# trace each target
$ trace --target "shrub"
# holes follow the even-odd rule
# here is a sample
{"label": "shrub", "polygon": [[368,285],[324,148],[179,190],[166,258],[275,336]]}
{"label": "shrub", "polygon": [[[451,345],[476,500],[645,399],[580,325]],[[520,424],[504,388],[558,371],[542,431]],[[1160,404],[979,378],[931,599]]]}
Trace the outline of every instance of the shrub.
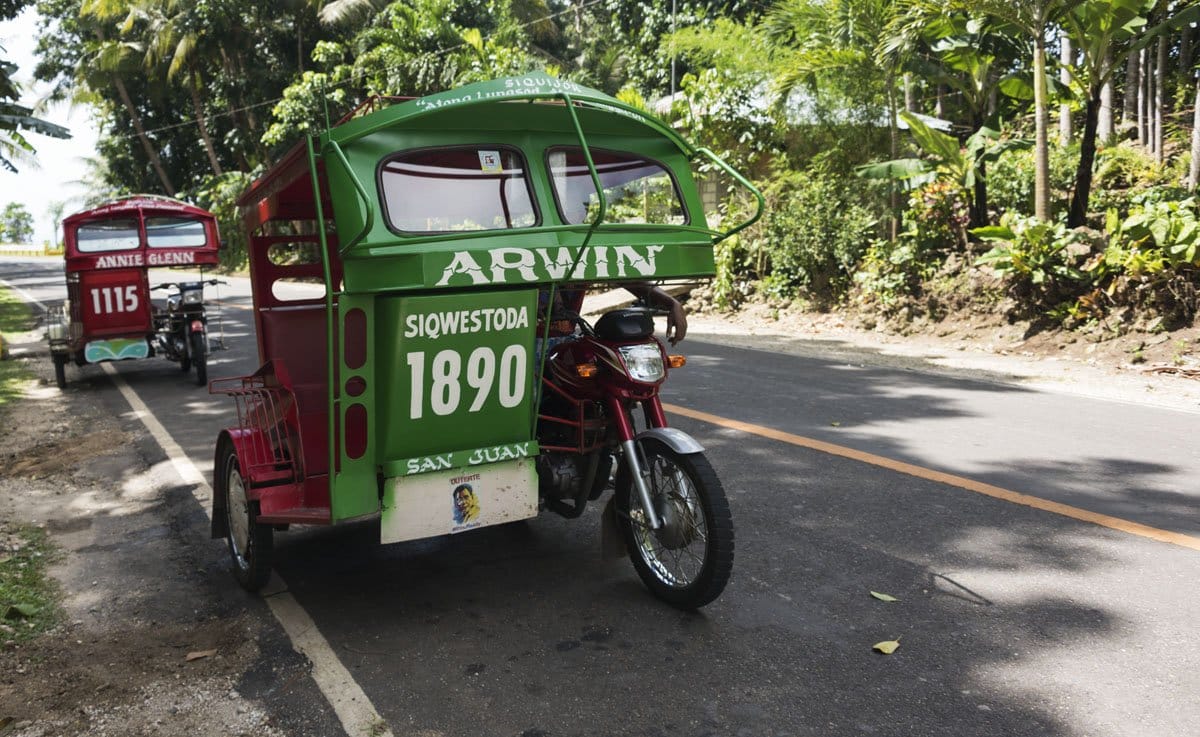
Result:
{"label": "shrub", "polygon": [[854,268],[865,252],[876,227],[877,219],[867,208],[858,203],[846,183],[814,171],[793,173],[780,178],[769,187],[766,193],[770,206],[760,238],[769,266],[767,287],[772,296],[791,297],[802,291],[820,305],[827,305],[840,299],[850,284]]}
{"label": "shrub", "polygon": [[248,261],[248,245],[236,203],[241,194],[250,186],[254,178],[252,174],[241,172],[228,172],[223,175],[207,177],[198,187],[185,195],[186,199],[216,215],[223,245],[220,251],[220,266],[227,270],[238,270],[244,268]]}
{"label": "shrub", "polygon": [[[1034,155],[1031,149],[1007,151],[988,169],[987,175],[989,206],[1001,214],[1010,213],[1031,214],[1034,210]],[[1050,169],[1051,208],[1052,213],[1066,212],[1079,158],[1078,144],[1071,147],[1051,146],[1049,159]]]}
{"label": "shrub", "polygon": [[989,265],[1007,279],[1010,294],[1030,307],[1053,307],[1068,299],[1079,296],[1091,282],[1092,276],[1081,268],[1091,253],[1091,247],[1083,231],[1067,229],[1062,223],[1049,223],[1011,213],[1003,217],[999,226],[980,228],[971,231],[980,239],[998,244],[978,259],[977,263]]}

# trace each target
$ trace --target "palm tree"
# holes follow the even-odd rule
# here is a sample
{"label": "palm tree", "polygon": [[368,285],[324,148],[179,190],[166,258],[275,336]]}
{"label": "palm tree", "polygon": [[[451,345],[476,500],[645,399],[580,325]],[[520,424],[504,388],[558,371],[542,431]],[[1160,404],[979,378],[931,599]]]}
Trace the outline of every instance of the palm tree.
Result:
{"label": "palm tree", "polygon": [[223,171],[207,126],[207,117],[201,99],[202,78],[197,63],[197,48],[200,42],[202,29],[190,15],[195,3],[178,0],[86,0],[81,12],[93,15],[102,22],[124,15],[121,33],[126,38],[140,36],[141,40],[130,42],[142,50],[143,68],[151,73],[166,66],[166,81],[175,81],[180,72],[185,72],[184,81],[190,94],[196,123],[214,174],[221,175]]}
{"label": "palm tree", "polygon": [[[775,83],[782,99],[786,99],[791,90],[801,85],[815,86],[819,77],[832,72],[881,79],[889,123],[891,159],[897,158],[899,149],[898,111],[901,99],[898,88],[901,70],[902,54],[876,52],[877,46],[900,11],[902,5],[896,0],[781,0],[765,18],[763,24],[772,43],[781,50],[782,66]],[[895,214],[899,211],[898,192],[892,191],[891,208]],[[893,216],[892,227],[893,238],[899,230],[899,219]]]}
{"label": "palm tree", "polygon": [[1142,32],[1159,0],[1087,0],[1076,5],[1062,17],[1063,28],[1080,53],[1080,61],[1076,73],[1086,91],[1086,113],[1078,166],[1068,221],[1070,227],[1083,226],[1086,220],[1095,157],[1099,112],[1101,105],[1103,88],[1127,59],[1158,40],[1164,39],[1167,32],[1186,26],[1200,17],[1200,6],[1194,5],[1179,12],[1166,21]]}
{"label": "palm tree", "polygon": [[20,97],[20,88],[12,78],[17,68],[14,64],[0,59],[0,167],[15,173],[18,171],[13,161],[28,161],[36,151],[23,135],[21,131],[29,131],[57,138],[69,138],[71,133],[65,128],[36,117],[33,109],[17,104]]}
{"label": "palm tree", "polygon": [[[905,54],[929,60],[923,76],[928,84],[952,90],[958,94],[967,115],[968,139],[981,131],[995,112],[995,93],[1003,74],[1025,50],[1025,45],[1017,40],[1013,28],[993,19],[980,19],[962,12],[948,10],[940,0],[905,0],[903,11],[890,25],[880,45],[880,54]],[[978,176],[974,177],[970,217],[973,228],[988,225],[988,199],[985,161],[980,159],[974,163]],[[983,149],[977,147],[976,152],[982,155]]]}
{"label": "palm tree", "polygon": [[1046,39],[1050,27],[1084,0],[954,0],[949,4],[952,8],[993,17],[1010,25],[1033,40],[1033,72],[1035,129],[1035,218],[1047,221],[1050,217],[1050,204],[1047,123]]}
{"label": "palm tree", "polygon": [[155,171],[165,193],[171,196],[176,195],[176,189],[163,165],[156,146],[149,138],[138,109],[134,104],[123,78],[124,74],[129,73],[132,61],[143,52],[136,44],[108,39],[102,24],[95,27],[95,39],[87,42],[76,68],[76,81],[80,88],[76,93],[76,100],[86,99],[110,84],[117,92],[120,100],[130,119],[148,160]]}

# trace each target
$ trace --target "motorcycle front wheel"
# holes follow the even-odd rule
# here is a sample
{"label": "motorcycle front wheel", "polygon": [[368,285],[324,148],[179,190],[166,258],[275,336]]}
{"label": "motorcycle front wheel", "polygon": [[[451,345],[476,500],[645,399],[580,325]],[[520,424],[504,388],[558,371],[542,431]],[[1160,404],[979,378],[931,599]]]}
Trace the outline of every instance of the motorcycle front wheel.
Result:
{"label": "motorcycle front wheel", "polygon": [[721,594],[731,575],[734,551],[734,529],[728,504],[720,479],[702,454],[680,454],[659,441],[648,439],[638,442],[640,459],[655,509],[663,523],[659,531],[650,528],[627,463],[623,462],[616,492],[617,518],[635,569],[644,583],[655,596],[680,609],[691,610],[707,605]]}
{"label": "motorcycle front wheel", "polygon": [[199,332],[191,334],[191,363],[196,372],[196,383],[199,387],[207,384],[206,345],[206,340],[204,334]]}

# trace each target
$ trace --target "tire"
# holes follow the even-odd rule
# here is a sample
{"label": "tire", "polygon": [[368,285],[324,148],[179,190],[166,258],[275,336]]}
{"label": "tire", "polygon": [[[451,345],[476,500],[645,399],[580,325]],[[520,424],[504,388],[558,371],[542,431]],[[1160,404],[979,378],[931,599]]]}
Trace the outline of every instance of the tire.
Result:
{"label": "tire", "polygon": [[54,353],[52,357],[54,365],[55,378],[57,387],[61,390],[66,389],[66,384],[65,367],[67,358],[64,354]]}
{"label": "tire", "polygon": [[226,538],[231,557],[234,577],[243,588],[251,592],[258,592],[270,578],[273,553],[273,526],[257,523],[257,503],[249,501],[245,495],[245,487],[233,444],[224,440],[214,473],[215,492],[223,503],[220,511],[226,516]]}
{"label": "tire", "polygon": [[190,361],[196,372],[196,383],[199,387],[207,385],[206,340],[204,333],[197,332],[192,334],[190,340],[191,356]]}
{"label": "tire", "polygon": [[731,575],[734,552],[734,529],[728,504],[720,479],[702,454],[679,454],[659,441],[648,439],[638,443],[652,498],[665,525],[656,532],[640,521],[644,519],[641,502],[627,464],[622,463],[616,491],[617,520],[635,569],[645,585],[658,598],[679,609],[693,610],[712,602],[722,593]]}

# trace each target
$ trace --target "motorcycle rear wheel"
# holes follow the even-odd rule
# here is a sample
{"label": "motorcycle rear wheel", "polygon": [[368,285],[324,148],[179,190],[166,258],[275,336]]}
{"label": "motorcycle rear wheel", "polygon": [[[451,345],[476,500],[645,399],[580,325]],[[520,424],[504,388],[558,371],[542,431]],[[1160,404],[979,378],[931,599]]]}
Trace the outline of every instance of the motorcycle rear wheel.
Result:
{"label": "motorcycle rear wheel", "polygon": [[227,441],[222,444],[217,464],[214,470],[215,493],[223,502],[223,512],[226,518],[227,542],[233,565],[234,577],[243,588],[251,592],[259,591],[269,580],[273,554],[273,527],[257,523],[257,503],[249,500],[246,495],[246,488],[232,443]]}
{"label": "motorcycle rear wheel", "polygon": [[204,334],[200,333],[195,333],[191,335],[191,363],[196,371],[196,385],[203,386],[207,384],[206,346],[206,340]]}
{"label": "motorcycle rear wheel", "polygon": [[638,443],[653,502],[664,524],[659,531],[650,529],[627,465],[623,463],[616,491],[617,519],[634,567],[642,581],[654,595],[671,605],[684,610],[693,610],[712,602],[722,593],[731,575],[734,551],[734,529],[728,504],[720,479],[702,454],[680,454],[658,440],[648,439]]}

